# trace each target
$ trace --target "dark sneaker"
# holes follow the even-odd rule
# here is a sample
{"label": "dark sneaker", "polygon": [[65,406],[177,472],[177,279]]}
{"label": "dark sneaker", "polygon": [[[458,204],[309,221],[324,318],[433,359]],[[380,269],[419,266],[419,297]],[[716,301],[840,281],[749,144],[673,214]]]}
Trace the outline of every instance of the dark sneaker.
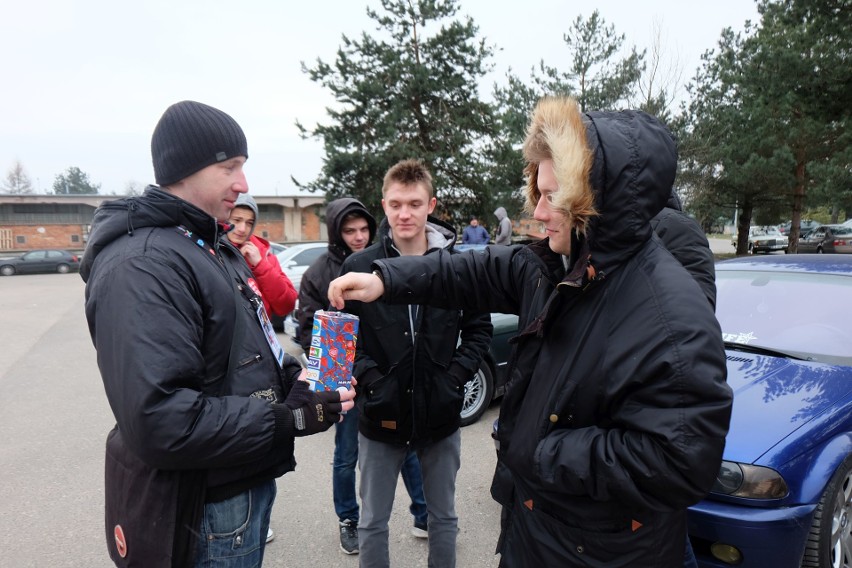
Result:
{"label": "dark sneaker", "polygon": [[415,521],[414,525],[410,533],[415,537],[419,538],[424,539],[428,538],[428,532],[427,523],[420,523]]}
{"label": "dark sneaker", "polygon": [[340,548],[342,552],[348,555],[359,554],[359,542],[358,537],[357,522],[353,520],[347,520],[339,523],[340,537]]}

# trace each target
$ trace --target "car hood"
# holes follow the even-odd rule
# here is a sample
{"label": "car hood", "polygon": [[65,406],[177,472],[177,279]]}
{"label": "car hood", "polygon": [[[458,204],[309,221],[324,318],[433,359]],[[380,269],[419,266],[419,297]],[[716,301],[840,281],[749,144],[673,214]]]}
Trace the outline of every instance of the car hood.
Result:
{"label": "car hood", "polygon": [[728,350],[727,356],[728,383],[734,391],[733,411],[723,459],[744,463],[766,462],[767,454],[781,453],[778,446],[792,435],[848,398],[852,389],[852,368],[752,354]]}

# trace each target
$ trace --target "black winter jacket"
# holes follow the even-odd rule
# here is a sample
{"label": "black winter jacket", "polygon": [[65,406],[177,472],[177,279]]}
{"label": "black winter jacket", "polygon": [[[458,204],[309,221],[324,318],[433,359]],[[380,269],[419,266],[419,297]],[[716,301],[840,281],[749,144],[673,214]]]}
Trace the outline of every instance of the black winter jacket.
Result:
{"label": "black winter jacket", "polygon": [[[356,401],[359,409],[359,431],[368,438],[387,443],[423,447],[447,437],[459,428],[465,383],[474,375],[490,343],[492,328],[489,314],[470,310],[442,309],[419,305],[414,322],[410,317],[410,307],[376,302],[367,304],[352,301],[346,303],[346,311],[358,315],[360,319],[354,374],[358,380]],[[391,239],[386,219],[379,228],[379,242],[347,258],[341,272],[369,272],[373,260],[400,256]],[[425,256],[431,256],[439,251],[454,255],[455,232],[450,226],[430,216],[427,228],[430,246]]]}
{"label": "black winter jacket", "polygon": [[[141,196],[106,202],[96,212],[81,271],[86,287],[86,314],[106,394],[117,423],[121,446],[151,467],[166,470],[207,470],[208,501],[223,499],[295,468],[293,414],[281,403],[302,367],[287,354],[280,369],[265,339],[244,283],[252,275],[239,252],[221,238],[218,223],[198,208],[152,185]],[[236,368],[230,377],[227,372],[236,318],[242,318],[244,332],[235,354]]]}
{"label": "black winter jacket", "polygon": [[341,225],[344,217],[351,213],[357,212],[367,220],[370,235],[368,243],[372,243],[376,233],[376,221],[359,200],[351,198],[340,198],[329,203],[326,212],[329,245],[328,250],[315,260],[302,276],[299,293],[298,324],[297,339],[303,350],[307,353],[310,347],[314,313],[318,310],[328,309],[329,305],[327,294],[329,283],[338,276],[344,259],[352,253],[341,236]]}
{"label": "black winter jacket", "polygon": [[706,236],[697,221],[684,213],[679,198],[673,192],[666,205],[651,221],[652,228],[662,241],[667,250],[687,269],[699,285],[710,304],[715,309],[716,298],[715,277],[715,259],[710,247]]}
{"label": "black winter jacket", "polygon": [[682,566],[686,528],[685,509],[700,500],[712,486],[719,468],[730,417],[732,394],[726,383],[725,355],[720,328],[696,282],[653,234],[649,222],[665,204],[674,177],[676,157],[673,141],[664,128],[641,113],[586,113],[587,137],[595,155],[591,177],[598,217],[592,218],[586,237],[574,237],[568,267],[544,240],[525,247],[489,247],[485,251],[377,261],[372,268],[382,270],[386,303],[428,302],[435,306],[518,313],[520,330],[509,365],[509,385],[500,410],[498,464],[491,493],[504,507],[504,524],[498,549],[504,567],[663,567]]}

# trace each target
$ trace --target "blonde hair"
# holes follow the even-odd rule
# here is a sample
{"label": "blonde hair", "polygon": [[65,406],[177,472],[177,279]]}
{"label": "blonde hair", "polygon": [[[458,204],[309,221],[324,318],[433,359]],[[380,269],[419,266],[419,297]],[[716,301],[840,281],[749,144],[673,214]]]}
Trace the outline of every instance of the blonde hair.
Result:
{"label": "blonde hair", "polygon": [[577,101],[568,97],[545,97],[540,99],[532,113],[523,148],[523,156],[527,163],[523,171],[527,179],[525,209],[529,214],[533,213],[541,197],[537,182],[540,161],[549,159],[553,161],[554,172],[559,189],[552,194],[552,206],[571,219],[576,233],[585,233],[589,219],[598,214],[594,206],[594,193],[589,179],[594,157],[586,138],[586,130]]}

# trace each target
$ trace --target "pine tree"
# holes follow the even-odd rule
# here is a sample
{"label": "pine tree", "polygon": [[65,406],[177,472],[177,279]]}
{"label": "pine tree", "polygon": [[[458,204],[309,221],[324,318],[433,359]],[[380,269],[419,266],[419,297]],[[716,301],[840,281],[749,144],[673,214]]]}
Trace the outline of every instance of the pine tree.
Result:
{"label": "pine tree", "polygon": [[324,163],[318,179],[304,184],[294,180],[297,186],[313,191],[324,191],[329,200],[342,196],[356,196],[374,213],[380,213],[382,179],[387,169],[401,159],[414,158],[422,160],[432,173],[439,204],[437,215],[459,225],[472,213],[480,213],[489,201],[490,189],[486,175],[489,165],[485,151],[495,136],[496,127],[491,106],[479,99],[478,84],[490,67],[491,47],[477,37],[478,30],[471,18],[458,19],[457,0],[381,0],[382,11],[367,10],[367,14],[377,24],[377,34],[364,33],[356,41],[344,36],[333,65],[319,59],[313,67],[302,66],[310,78],[330,91],[337,104],[327,110],[329,121],[309,129],[298,123],[302,136],[320,138],[324,147]]}

